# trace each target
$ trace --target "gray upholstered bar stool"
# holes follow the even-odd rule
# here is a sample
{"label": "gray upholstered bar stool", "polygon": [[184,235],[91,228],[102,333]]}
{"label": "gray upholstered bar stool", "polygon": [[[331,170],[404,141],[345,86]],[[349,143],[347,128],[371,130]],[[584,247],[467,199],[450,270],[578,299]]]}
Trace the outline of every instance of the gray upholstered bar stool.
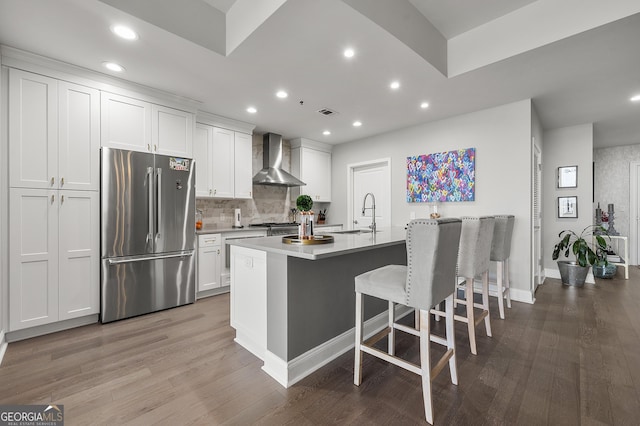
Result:
{"label": "gray upholstered bar stool", "polygon": [[505,318],[504,311],[504,300],[506,297],[507,303],[507,307],[511,308],[510,286],[509,275],[509,261],[512,237],[515,218],[513,215],[497,215],[495,218],[495,224],[492,243],[490,260],[496,262],[497,270],[496,278],[498,303],[500,316],[501,320]]}
{"label": "gray upholstered bar stool", "polygon": [[[409,223],[406,242],[407,250],[407,266],[397,265],[389,265],[361,274],[355,278],[356,304],[355,355],[354,383],[359,386],[362,380],[362,354],[365,352],[387,361],[421,376],[426,420],[433,424],[433,413],[431,393],[431,382],[448,363],[450,371],[452,383],[457,384],[457,369],[456,365],[453,310],[456,265],[461,228],[461,221],[457,219],[417,219]],[[364,294],[389,301],[389,326],[364,342],[363,337],[363,298]],[[413,364],[394,355],[394,332],[395,328],[420,337],[420,365]],[[419,331],[410,327],[395,323],[395,304],[401,304],[420,311],[420,327]],[[446,338],[431,334],[429,310],[436,304],[445,301]],[[430,341],[446,346],[447,350],[440,360],[431,369]],[[388,352],[378,349],[372,345],[388,335]]]}
{"label": "gray upholstered bar stool", "polygon": [[[489,310],[489,298],[488,275],[490,264],[490,257],[494,226],[495,221],[493,216],[484,216],[482,217],[463,217],[458,258],[458,277],[465,279],[464,284],[465,299],[455,299],[455,304],[462,304],[466,306],[466,316],[454,315],[456,320],[467,323],[471,352],[477,356],[475,327],[484,320],[487,336],[492,337]],[[476,276],[482,276],[482,304],[474,303],[474,280]],[[479,316],[475,318],[474,307],[482,310]]]}

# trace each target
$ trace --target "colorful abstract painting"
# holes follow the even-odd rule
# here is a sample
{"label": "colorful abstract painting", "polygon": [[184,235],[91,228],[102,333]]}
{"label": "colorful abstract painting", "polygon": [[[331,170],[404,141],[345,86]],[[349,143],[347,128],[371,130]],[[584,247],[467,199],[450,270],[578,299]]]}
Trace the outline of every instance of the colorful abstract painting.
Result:
{"label": "colorful abstract painting", "polygon": [[453,151],[407,157],[407,202],[449,202],[474,201],[475,193],[475,148],[467,148]]}

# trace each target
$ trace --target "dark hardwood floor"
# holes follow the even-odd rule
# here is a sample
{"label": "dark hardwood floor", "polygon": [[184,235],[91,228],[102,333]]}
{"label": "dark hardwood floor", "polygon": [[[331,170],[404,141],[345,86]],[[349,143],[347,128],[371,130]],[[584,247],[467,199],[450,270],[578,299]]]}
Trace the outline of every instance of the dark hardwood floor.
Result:
{"label": "dark hardwood floor", "polygon": [[[93,325],[10,344],[0,370],[0,404],[64,404],[66,425],[234,424],[301,425],[336,424],[407,425],[424,423],[420,377],[365,355],[362,387],[353,386],[353,354],[352,350],[287,390],[283,388],[261,370],[261,362],[233,341],[234,331],[229,325],[229,296],[224,295],[198,301],[192,305],[105,325]],[[491,298],[493,338],[487,338],[482,327],[478,329],[478,356],[470,355],[465,324],[456,324],[459,376],[459,386],[451,384],[446,370],[434,382],[434,423],[445,425],[640,425],[640,270],[633,266],[627,282],[619,271],[615,280],[600,280],[581,289],[562,286],[558,280],[549,279],[538,289],[536,305],[514,303],[503,321],[498,318],[496,298]],[[413,337],[398,337],[397,354],[417,361],[419,348]]]}

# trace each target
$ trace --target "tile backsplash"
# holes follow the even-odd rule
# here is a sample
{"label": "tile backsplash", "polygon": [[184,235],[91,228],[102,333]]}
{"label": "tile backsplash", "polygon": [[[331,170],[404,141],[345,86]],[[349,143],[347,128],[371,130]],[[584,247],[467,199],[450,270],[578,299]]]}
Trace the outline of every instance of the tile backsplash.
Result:
{"label": "tile backsplash", "polygon": [[[296,205],[290,201],[290,189],[286,187],[258,185],[253,185],[253,199],[244,200],[238,199],[222,199],[200,198],[196,199],[196,208],[202,210],[204,226],[215,226],[223,228],[230,227],[234,224],[234,214],[236,208],[240,208],[242,215],[242,225],[247,225],[252,223],[273,222],[288,222],[290,209]],[[256,174],[263,166],[263,136],[254,134],[252,142],[252,175]],[[290,172],[291,156],[291,147],[289,141],[283,140],[283,169]]]}

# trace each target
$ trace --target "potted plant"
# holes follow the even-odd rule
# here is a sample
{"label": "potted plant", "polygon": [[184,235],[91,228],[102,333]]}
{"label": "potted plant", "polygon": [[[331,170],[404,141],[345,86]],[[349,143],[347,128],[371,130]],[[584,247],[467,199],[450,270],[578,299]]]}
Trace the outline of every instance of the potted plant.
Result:
{"label": "potted plant", "polygon": [[311,197],[307,195],[301,195],[297,197],[296,202],[296,207],[297,207],[299,211],[310,211],[313,205],[313,201]]}
{"label": "potted plant", "polygon": [[[566,260],[558,260],[557,262],[563,284],[566,284],[580,287],[584,285],[590,266],[600,264],[604,261],[607,264],[606,255],[607,243],[605,239],[606,231],[602,226],[596,225],[589,225],[583,229],[579,235],[571,230],[564,230],[559,233],[560,240],[554,247],[552,258],[555,260],[559,259],[560,253],[564,253],[564,257],[569,257],[572,252],[576,261]],[[589,241],[596,241],[594,245]]]}

